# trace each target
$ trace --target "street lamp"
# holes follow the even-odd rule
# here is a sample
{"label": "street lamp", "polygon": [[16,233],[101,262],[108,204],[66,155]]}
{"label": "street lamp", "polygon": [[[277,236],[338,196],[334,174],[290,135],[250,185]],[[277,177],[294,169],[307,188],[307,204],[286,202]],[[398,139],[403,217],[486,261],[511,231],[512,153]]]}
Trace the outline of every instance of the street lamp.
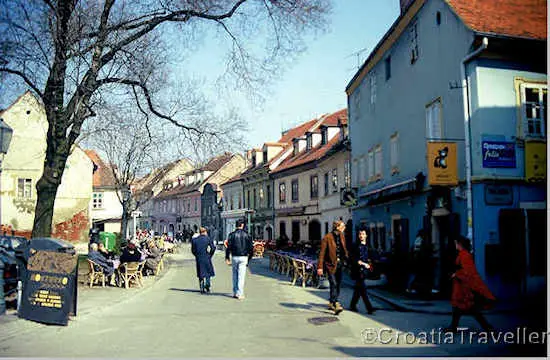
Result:
{"label": "street lamp", "polygon": [[[0,227],[2,223],[1,218],[1,185],[2,163],[4,157],[8,150],[11,140],[13,133],[13,129],[4,122],[2,118],[0,118]],[[4,289],[4,264],[2,256],[0,254],[0,315],[4,315],[6,308],[5,304]]]}

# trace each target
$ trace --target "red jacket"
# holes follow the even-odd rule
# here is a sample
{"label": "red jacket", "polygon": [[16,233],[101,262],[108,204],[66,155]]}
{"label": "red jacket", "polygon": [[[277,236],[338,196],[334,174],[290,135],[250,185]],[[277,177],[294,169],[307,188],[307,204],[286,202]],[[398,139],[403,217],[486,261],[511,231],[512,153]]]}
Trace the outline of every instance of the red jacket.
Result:
{"label": "red jacket", "polygon": [[[451,302],[452,306],[465,311],[470,310],[476,305],[482,308],[489,308],[492,302],[497,300],[482,280],[475,267],[472,255],[467,250],[460,250],[457,257],[456,262],[457,270],[453,279]],[[478,297],[474,297],[477,293]]]}

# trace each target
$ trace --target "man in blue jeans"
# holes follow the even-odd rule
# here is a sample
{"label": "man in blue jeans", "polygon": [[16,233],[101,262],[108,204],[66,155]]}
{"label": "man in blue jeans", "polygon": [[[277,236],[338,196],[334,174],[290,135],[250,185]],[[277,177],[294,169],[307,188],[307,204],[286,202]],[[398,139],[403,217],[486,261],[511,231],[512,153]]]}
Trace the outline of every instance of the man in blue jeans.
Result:
{"label": "man in blue jeans", "polygon": [[[253,249],[253,242],[252,238],[244,229],[244,220],[240,219],[236,222],[237,229],[229,235],[226,251],[226,264],[231,265],[232,263],[233,283],[233,297],[243,301],[244,298],[244,287],[246,271],[248,260],[252,257]],[[232,259],[230,261],[230,254]]]}

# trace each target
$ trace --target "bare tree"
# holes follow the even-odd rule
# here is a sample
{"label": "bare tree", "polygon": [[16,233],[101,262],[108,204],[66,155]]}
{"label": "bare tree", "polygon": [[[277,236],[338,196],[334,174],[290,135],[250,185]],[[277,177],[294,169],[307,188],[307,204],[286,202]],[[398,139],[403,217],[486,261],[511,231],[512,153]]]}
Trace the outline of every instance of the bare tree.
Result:
{"label": "bare tree", "polygon": [[130,216],[136,208],[136,204],[130,196],[130,188],[140,174],[148,169],[158,166],[160,160],[157,155],[161,153],[155,148],[160,139],[154,125],[149,123],[149,118],[125,106],[120,106],[115,109],[111,108],[106,108],[101,111],[83,136],[83,142],[98,150],[107,161],[113,178],[117,197],[122,207],[121,222],[121,233],[125,237]]}
{"label": "bare tree", "polygon": [[[218,132],[211,129],[204,129],[166,112],[153,97],[151,89],[162,85],[165,50],[163,29],[175,25],[184,37],[192,40],[194,32],[207,27],[214,27],[226,35],[230,45],[227,60],[227,75],[236,80],[235,85],[257,91],[281,63],[276,60],[285,60],[302,45],[301,41],[304,31],[323,27],[330,0],[50,0],[0,0],[0,72],[17,77],[33,90],[43,101],[48,122],[47,145],[43,174],[36,186],[38,195],[32,237],[50,236],[55,198],[70,150],[80,134],[85,121],[96,114],[98,103],[121,87],[127,87],[138,105],[151,113],[190,134],[217,139]],[[262,37],[266,44],[258,43]]]}

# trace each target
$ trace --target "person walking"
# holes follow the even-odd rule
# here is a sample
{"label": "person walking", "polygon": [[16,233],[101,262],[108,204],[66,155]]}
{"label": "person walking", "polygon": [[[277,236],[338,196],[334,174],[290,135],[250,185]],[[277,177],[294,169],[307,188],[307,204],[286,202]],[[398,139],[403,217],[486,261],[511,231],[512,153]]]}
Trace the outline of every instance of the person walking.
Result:
{"label": "person walking", "polygon": [[236,230],[229,234],[226,251],[226,262],[228,265],[232,265],[233,285],[233,297],[242,300],[245,298],[244,293],[244,289],[246,270],[249,259],[252,257],[253,247],[252,237],[244,230],[244,220],[240,219],[236,221]]}
{"label": "person walking", "polygon": [[192,240],[191,247],[191,251],[196,259],[196,266],[197,276],[199,280],[200,290],[201,294],[210,293],[211,283],[211,277],[215,276],[213,265],[211,259],[215,252],[215,246],[213,240],[207,235],[207,231],[203,226],[199,230],[200,235]]}
{"label": "person walking", "polygon": [[336,316],[344,310],[342,306],[338,301],[342,277],[342,270],[348,258],[348,253],[345,244],[344,232],[346,227],[344,221],[338,220],[333,223],[332,232],[328,233],[321,241],[319,257],[317,269],[317,275],[322,276],[326,272],[330,287],[330,292],[328,309],[333,310]]}
{"label": "person walking", "polygon": [[453,308],[452,319],[451,325],[444,330],[447,332],[457,332],[458,323],[462,315],[466,314],[470,314],[477,320],[484,330],[491,331],[493,328],[481,313],[481,310],[490,308],[495,303],[496,299],[482,280],[476,269],[473,258],[470,252],[471,248],[470,240],[463,236],[459,235],[455,241],[455,246],[458,252],[455,264],[457,270],[451,275],[452,283],[452,287],[451,304]]}
{"label": "person walking", "polygon": [[372,266],[372,262],[369,255],[367,240],[367,234],[365,229],[361,229],[358,233],[359,240],[352,249],[351,254],[351,276],[355,281],[355,285],[353,294],[349,309],[354,312],[358,312],[357,305],[360,297],[362,298],[369,315],[374,313],[374,309],[368,297],[367,292],[366,280],[368,272],[373,270]]}

